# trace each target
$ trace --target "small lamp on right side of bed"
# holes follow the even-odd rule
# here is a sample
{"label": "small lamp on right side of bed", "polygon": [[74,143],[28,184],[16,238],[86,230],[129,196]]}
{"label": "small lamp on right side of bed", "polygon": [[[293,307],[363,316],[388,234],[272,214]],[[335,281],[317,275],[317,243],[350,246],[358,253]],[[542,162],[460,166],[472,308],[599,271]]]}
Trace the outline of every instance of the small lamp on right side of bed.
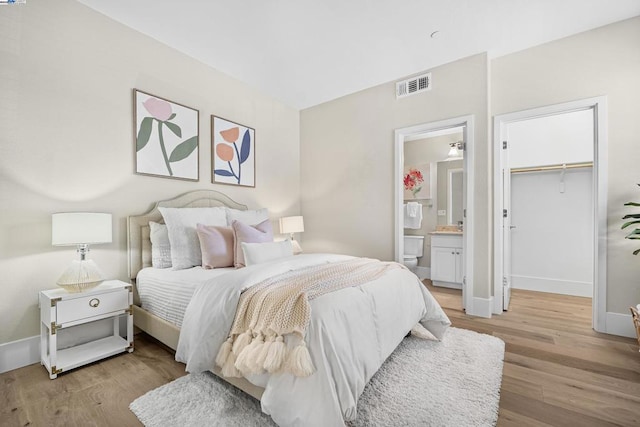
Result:
{"label": "small lamp on right side of bed", "polygon": [[294,238],[294,233],[304,232],[304,227],[303,216],[292,216],[288,217],[283,217],[279,219],[280,234],[290,234],[290,238],[293,249],[293,254],[298,254],[302,252],[302,249],[300,245]]}

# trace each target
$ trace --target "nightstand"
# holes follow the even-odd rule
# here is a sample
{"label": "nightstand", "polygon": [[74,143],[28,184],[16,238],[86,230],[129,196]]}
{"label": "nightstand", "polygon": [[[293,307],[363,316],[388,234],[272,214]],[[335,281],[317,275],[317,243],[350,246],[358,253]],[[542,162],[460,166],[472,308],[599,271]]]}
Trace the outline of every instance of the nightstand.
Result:
{"label": "nightstand", "polygon": [[[77,293],[70,293],[60,288],[39,292],[39,302],[41,322],[41,339],[40,343],[41,357],[41,364],[45,366],[50,375],[50,379],[55,379],[59,373],[126,351],[133,352],[133,294],[132,285],[118,280],[109,280],[88,291]],[[94,322],[103,319],[113,319],[113,335],[76,346],[57,350],[57,333],[62,329]],[[126,316],[126,340],[119,335],[120,320],[121,316]]]}

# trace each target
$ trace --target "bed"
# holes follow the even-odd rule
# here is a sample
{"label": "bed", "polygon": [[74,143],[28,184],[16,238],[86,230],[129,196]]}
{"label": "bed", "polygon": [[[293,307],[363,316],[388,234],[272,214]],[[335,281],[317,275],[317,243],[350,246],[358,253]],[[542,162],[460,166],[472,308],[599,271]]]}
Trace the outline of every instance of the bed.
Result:
{"label": "bed", "polygon": [[[258,277],[311,267],[317,264],[349,261],[352,257],[324,254],[297,255],[286,260],[240,269],[207,281],[222,284],[217,286],[199,285],[199,270],[175,275],[175,283],[188,287],[187,296],[195,293],[197,297],[185,303],[185,296],[168,297],[183,305],[188,304],[181,338],[181,323],[167,315],[161,317],[142,308],[136,280],[146,283],[166,279],[164,272],[156,277],[151,265],[150,221],[163,222],[159,207],[226,207],[239,210],[248,210],[245,206],[216,191],[202,190],[188,193],[170,200],[160,201],[147,213],[128,217],[128,254],[130,279],[136,286],[134,297],[134,325],[176,351],[177,360],[185,362],[191,372],[207,369],[262,402],[262,409],[280,425],[342,425],[355,417],[357,400],[366,383],[411,328],[410,324],[419,322],[440,339],[450,323],[443,311],[414,275],[405,269],[398,268],[375,281],[322,296],[312,302],[313,314],[322,318],[311,322],[307,344],[314,360],[316,372],[307,378],[299,378],[289,374],[248,375],[244,378],[225,377],[213,361],[231,328],[234,316],[206,308],[221,300],[235,311],[238,295],[255,284]],[[231,289],[226,293],[234,297],[224,297],[219,289]],[[375,313],[369,313],[368,305],[375,306]],[[161,295],[156,305],[163,306]]]}

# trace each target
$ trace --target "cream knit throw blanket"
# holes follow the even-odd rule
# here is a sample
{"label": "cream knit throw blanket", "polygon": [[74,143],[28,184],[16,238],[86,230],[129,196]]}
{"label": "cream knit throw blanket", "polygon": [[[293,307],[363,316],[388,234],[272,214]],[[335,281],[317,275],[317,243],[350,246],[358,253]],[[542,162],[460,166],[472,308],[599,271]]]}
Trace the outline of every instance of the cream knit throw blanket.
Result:
{"label": "cream knit throw blanket", "polygon": [[[338,262],[313,266],[288,272],[265,280],[249,288],[241,295],[233,324],[227,341],[222,345],[216,358],[216,364],[222,368],[222,374],[226,377],[238,377],[249,374],[288,372],[294,375],[304,377],[312,374],[315,370],[304,339],[310,319],[311,310],[310,301],[324,294],[346,288],[360,285],[378,278],[391,269],[404,268],[402,264],[384,262],[363,258],[357,258]],[[284,335],[295,334],[300,342],[289,351],[284,341]]]}

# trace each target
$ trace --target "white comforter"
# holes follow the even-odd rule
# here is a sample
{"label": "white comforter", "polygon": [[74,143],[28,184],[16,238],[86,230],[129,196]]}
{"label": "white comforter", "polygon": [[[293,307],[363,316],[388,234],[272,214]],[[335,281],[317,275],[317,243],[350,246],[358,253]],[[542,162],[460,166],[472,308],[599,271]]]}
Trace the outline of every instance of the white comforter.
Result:
{"label": "white comforter", "polygon": [[[261,400],[262,409],[280,426],[343,426],[344,422],[355,419],[357,401],[366,384],[414,325],[419,322],[440,340],[451,323],[439,305],[414,274],[404,269],[395,269],[375,281],[324,295],[311,301],[312,313],[306,339],[316,371],[312,376],[301,378],[288,374],[261,375],[249,377],[249,381],[266,389]],[[199,372],[211,369],[214,365],[214,360],[231,327],[241,292],[267,278],[284,272],[322,263],[340,261],[351,257],[339,255],[307,254],[240,269],[216,278],[214,286],[201,285],[196,291],[185,314],[176,355],[177,360],[185,363],[188,372]]]}

